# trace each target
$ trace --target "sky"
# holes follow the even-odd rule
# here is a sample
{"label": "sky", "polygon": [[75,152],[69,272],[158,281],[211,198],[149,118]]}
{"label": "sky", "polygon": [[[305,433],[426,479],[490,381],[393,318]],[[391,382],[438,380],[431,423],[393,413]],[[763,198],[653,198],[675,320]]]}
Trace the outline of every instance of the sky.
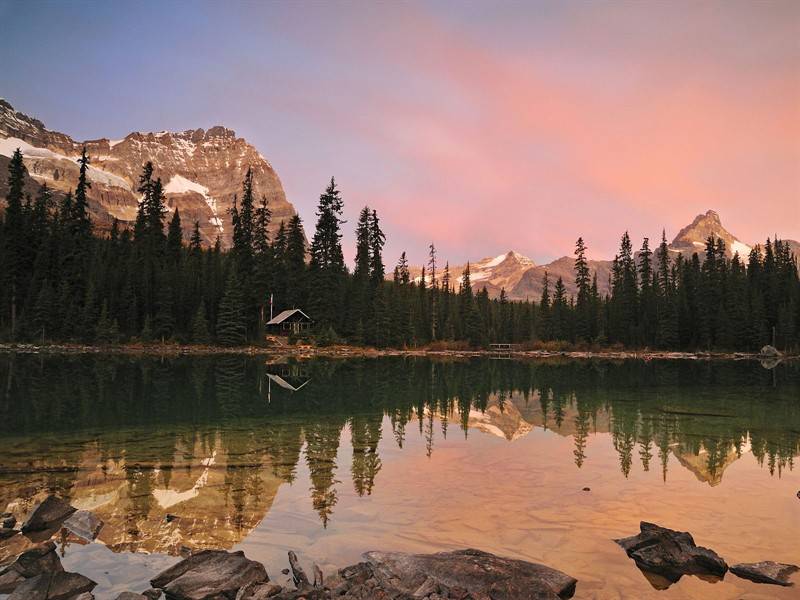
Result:
{"label": "sky", "polygon": [[213,2],[187,1],[93,2],[0,0],[0,93],[18,109],[77,139],[120,138],[132,131],[182,130],[224,124],[258,148],[277,170],[288,196],[312,231],[319,194],[334,174],[345,199],[345,250],[351,258],[356,215],[365,204],[377,210],[388,238],[385,259],[390,266],[404,249],[414,262],[421,263],[432,241],[443,259],[459,264],[513,249],[542,263],[572,252],[579,234],[588,242],[590,258],[612,258],[622,232],[629,229],[636,245],[644,235],[659,239],[663,227],[670,238],[696,215],[714,208],[730,231],[749,244],[771,235],[800,240],[800,1],[543,2]]}

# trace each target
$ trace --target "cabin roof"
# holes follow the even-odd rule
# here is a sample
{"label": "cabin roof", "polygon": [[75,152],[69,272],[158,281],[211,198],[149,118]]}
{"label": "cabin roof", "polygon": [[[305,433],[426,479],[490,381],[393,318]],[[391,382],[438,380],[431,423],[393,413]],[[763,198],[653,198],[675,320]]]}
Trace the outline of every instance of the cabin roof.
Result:
{"label": "cabin roof", "polygon": [[282,323],[291,317],[298,313],[310,322],[312,320],[301,309],[294,309],[284,310],[269,321],[266,325],[278,325]]}

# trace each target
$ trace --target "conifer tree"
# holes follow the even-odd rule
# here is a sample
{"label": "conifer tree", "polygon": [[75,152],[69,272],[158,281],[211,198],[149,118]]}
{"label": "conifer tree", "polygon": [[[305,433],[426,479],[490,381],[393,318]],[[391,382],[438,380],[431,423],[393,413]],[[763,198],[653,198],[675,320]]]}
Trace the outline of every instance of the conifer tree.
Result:
{"label": "conifer tree", "polygon": [[23,209],[22,203],[25,178],[27,171],[24,165],[21,151],[16,149],[9,164],[7,203],[5,213],[3,238],[4,248],[3,273],[7,286],[10,327],[10,331],[12,339],[16,336],[19,305],[20,300],[24,295],[23,289],[26,266],[24,258],[25,250],[25,235]]}
{"label": "conifer tree", "polygon": [[311,245],[310,275],[315,292],[312,299],[314,318],[321,327],[335,327],[339,325],[341,302],[345,273],[346,273],[341,244],[341,225],[345,222],[342,218],[343,202],[333,177],[330,183],[320,198],[317,211],[317,222],[314,236]]}
{"label": "conifer tree", "polygon": [[227,280],[224,294],[220,303],[216,327],[216,339],[219,344],[225,346],[235,346],[244,344],[246,340],[246,319],[241,284],[236,270],[232,267]]}
{"label": "conifer tree", "polygon": [[383,261],[383,248],[387,237],[381,229],[377,213],[374,209],[371,214],[370,225],[370,276],[372,281],[373,287],[377,287],[383,284],[385,276],[385,267]]}
{"label": "conifer tree", "polygon": [[309,297],[308,280],[308,269],[306,265],[306,247],[301,218],[296,214],[290,219],[286,237],[285,263],[287,281],[286,286],[286,308],[294,308],[304,306]]}
{"label": "conifer tree", "polygon": [[537,333],[539,338],[544,341],[550,340],[553,334],[550,299],[549,282],[549,276],[547,271],[545,270],[542,281],[542,292],[539,307],[539,325]]}
{"label": "conifer tree", "polygon": [[167,252],[170,259],[174,264],[178,263],[183,242],[181,222],[179,211],[177,206],[168,227],[167,244]]}
{"label": "conifer tree", "polygon": [[191,334],[193,342],[197,344],[207,344],[210,340],[208,321],[206,315],[206,309],[205,304],[202,300],[199,305],[192,321],[192,330]]}
{"label": "conifer tree", "polygon": [[575,282],[577,289],[576,314],[576,335],[579,339],[587,341],[591,340],[592,336],[592,317],[590,272],[586,258],[586,247],[582,237],[579,237],[576,243],[575,254]]}

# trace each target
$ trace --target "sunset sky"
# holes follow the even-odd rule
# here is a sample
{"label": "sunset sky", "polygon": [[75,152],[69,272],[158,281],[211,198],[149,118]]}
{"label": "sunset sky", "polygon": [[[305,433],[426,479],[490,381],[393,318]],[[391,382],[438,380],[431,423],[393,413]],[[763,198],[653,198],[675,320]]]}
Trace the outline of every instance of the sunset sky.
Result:
{"label": "sunset sky", "polygon": [[105,3],[21,2],[0,0],[0,94],[17,108],[78,139],[119,138],[132,131],[180,130],[224,124],[252,143],[270,160],[311,233],[317,198],[332,174],[338,179],[346,203],[348,255],[352,256],[352,231],[359,208],[367,203],[379,212],[389,239],[386,260],[391,266],[404,248],[417,263],[434,240],[442,257],[456,263],[515,249],[541,263],[571,252],[576,236],[584,235],[593,258],[611,258],[621,232],[629,228],[637,245],[643,235],[658,237],[664,226],[670,238],[698,213],[715,208],[728,229],[748,244],[772,234],[800,240],[800,2],[480,2],[392,3],[343,2],[229,3],[171,2]]}

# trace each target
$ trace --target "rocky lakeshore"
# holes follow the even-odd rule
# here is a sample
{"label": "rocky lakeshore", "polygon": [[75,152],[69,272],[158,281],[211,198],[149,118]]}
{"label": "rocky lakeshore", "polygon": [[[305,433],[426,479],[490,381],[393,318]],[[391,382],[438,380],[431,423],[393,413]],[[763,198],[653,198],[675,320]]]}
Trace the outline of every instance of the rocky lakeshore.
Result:
{"label": "rocky lakeshore", "polygon": [[799,355],[789,354],[765,358],[761,353],[682,351],[594,349],[589,350],[519,349],[508,350],[426,347],[395,349],[345,345],[317,346],[302,344],[291,345],[283,343],[269,345],[229,347],[210,345],[153,342],[106,345],[90,345],[70,343],[0,343],[0,353],[39,354],[88,354],[147,356],[187,356],[232,355],[263,356],[269,359],[290,359],[302,360],[316,358],[363,358],[397,356],[452,359],[499,356],[521,360],[560,359],[651,360],[760,360],[770,367],[781,361],[799,359]]}
{"label": "rocky lakeshore", "polygon": [[[115,600],[154,600],[164,597],[171,600],[318,600],[338,598],[344,600],[390,599],[465,600],[511,599],[554,600],[572,598],[578,580],[560,571],[540,564],[496,556],[479,550],[466,549],[432,554],[412,554],[396,552],[366,552],[362,562],[346,567],[326,578],[318,566],[313,564],[309,577],[294,552],[288,552],[292,587],[283,586],[271,579],[265,566],[248,558],[241,551],[203,550],[192,552],[175,565],[155,575],[150,581],[151,588],[140,591],[126,591],[115,596]],[[8,600],[93,600],[96,583],[82,574],[64,571],[56,544],[52,539],[34,541],[57,533],[63,539],[73,535],[87,542],[94,539],[104,524],[88,511],[78,511],[61,498],[50,496],[34,508],[19,529],[13,516],[3,516],[3,540],[26,539],[19,552],[4,552],[0,568],[0,594],[9,594]]]}
{"label": "rocky lakeshore", "polygon": [[[291,576],[291,586],[278,584],[261,563],[247,558],[242,551],[209,550],[187,551],[182,561],[151,577],[149,589],[117,593],[112,600],[247,600],[373,600],[565,600],[574,596],[578,580],[549,566],[468,549],[428,554],[371,551],[364,554],[361,561],[326,577],[315,563],[308,574],[293,551],[288,553],[289,568],[281,572]],[[94,600],[96,583],[83,574],[64,571],[55,540],[77,539],[90,544],[104,525],[91,511],[77,510],[64,499],[51,495],[34,507],[22,524],[6,512],[0,521],[0,595],[8,593],[8,600]],[[656,589],[665,589],[685,575],[694,575],[710,581],[723,579],[728,571],[753,582],[783,586],[793,586],[790,577],[800,569],[795,565],[767,561],[730,565],[713,550],[696,545],[690,534],[642,521],[639,534],[616,541]]]}

